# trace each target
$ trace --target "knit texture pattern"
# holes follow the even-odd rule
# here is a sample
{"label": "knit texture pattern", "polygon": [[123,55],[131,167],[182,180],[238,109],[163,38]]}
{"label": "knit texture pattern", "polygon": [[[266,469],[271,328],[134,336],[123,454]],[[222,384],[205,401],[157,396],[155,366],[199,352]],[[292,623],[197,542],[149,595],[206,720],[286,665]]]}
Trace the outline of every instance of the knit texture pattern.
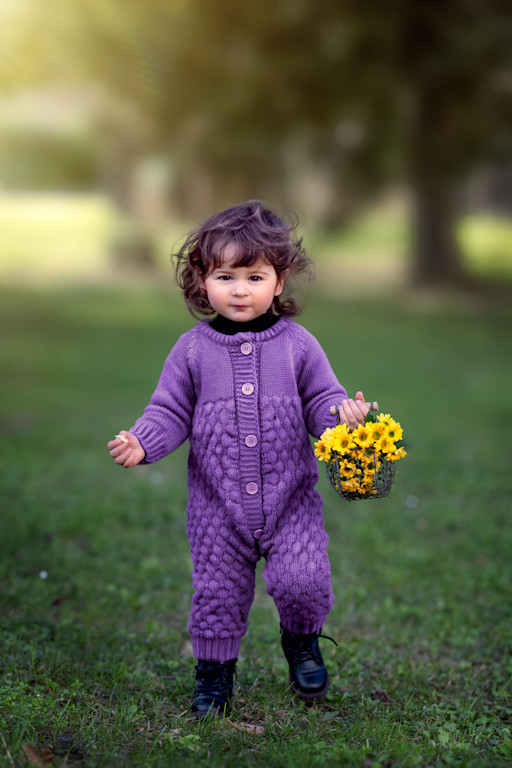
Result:
{"label": "knit texture pattern", "polygon": [[144,463],[156,462],[189,438],[187,529],[192,553],[194,594],[189,625],[196,657],[221,661],[236,657],[241,637],[247,630],[247,620],[254,593],[255,565],[261,556],[267,558],[264,573],[268,593],[274,598],[282,624],[292,631],[308,633],[319,631],[333,603],[327,547],[328,538],[323,524],[321,495],[314,489],[319,474],[309,435],[318,438],[326,426],[336,423],[329,407],[347,398],[346,391],[339,383],[319,343],[305,328],[284,317],[273,326],[259,333],[244,332],[229,336],[218,332],[203,320],[180,338],[167,357],[158,385],[143,415],[131,430],[139,439],[146,452]]}

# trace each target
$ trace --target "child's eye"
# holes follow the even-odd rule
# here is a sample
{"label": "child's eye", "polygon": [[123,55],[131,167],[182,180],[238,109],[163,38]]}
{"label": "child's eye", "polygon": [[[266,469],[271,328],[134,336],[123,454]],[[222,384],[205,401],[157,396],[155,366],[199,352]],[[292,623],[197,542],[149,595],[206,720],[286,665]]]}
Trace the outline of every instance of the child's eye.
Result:
{"label": "child's eye", "polygon": [[261,277],[257,275],[254,275],[250,277],[250,280],[256,282],[256,281],[260,281],[262,279]]}
{"label": "child's eye", "polygon": [[227,281],[232,279],[230,275],[220,275],[218,278],[218,279],[223,281]]}

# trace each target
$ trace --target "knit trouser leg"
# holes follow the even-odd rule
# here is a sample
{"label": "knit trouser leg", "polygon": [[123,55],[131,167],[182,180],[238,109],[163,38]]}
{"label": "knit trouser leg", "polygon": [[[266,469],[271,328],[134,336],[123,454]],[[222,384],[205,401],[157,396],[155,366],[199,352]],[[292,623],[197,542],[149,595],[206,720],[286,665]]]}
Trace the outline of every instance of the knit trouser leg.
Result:
{"label": "knit trouser leg", "polygon": [[328,536],[324,528],[321,516],[314,515],[312,520],[308,515],[302,516],[293,515],[276,530],[271,547],[266,555],[266,564],[264,574],[268,594],[272,596],[276,604],[282,626],[291,631],[306,634],[320,632],[324,622],[334,602],[331,580],[330,565],[327,552]]}
{"label": "knit trouser leg", "polygon": [[188,627],[191,637],[195,658],[223,662],[238,657],[241,639],[247,632],[248,615],[254,597],[255,573],[258,555],[244,544],[232,529],[222,526],[216,529],[209,525],[204,535],[199,527],[191,539],[191,550],[193,565],[193,583],[195,590]]}

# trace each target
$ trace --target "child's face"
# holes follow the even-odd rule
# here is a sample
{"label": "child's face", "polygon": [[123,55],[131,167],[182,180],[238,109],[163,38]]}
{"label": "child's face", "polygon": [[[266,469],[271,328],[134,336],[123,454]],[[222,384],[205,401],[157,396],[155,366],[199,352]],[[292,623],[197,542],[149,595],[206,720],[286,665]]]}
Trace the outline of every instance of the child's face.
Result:
{"label": "child's face", "polygon": [[224,250],[224,260],[220,267],[212,271],[203,281],[208,300],[213,309],[225,317],[236,322],[247,322],[265,313],[271,306],[274,298],[282,293],[284,280],[280,281],[274,267],[262,259],[248,267],[232,266],[236,251],[234,246],[228,245]]}

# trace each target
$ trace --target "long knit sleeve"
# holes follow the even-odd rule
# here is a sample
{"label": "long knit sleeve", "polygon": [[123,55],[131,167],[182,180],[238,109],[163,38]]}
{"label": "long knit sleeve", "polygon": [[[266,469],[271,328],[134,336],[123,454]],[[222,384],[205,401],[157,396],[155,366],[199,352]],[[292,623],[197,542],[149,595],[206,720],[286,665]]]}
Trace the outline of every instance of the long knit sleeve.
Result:
{"label": "long knit sleeve", "polygon": [[156,388],[143,414],[130,431],[139,439],[146,453],[143,463],[152,463],[157,461],[178,448],[190,435],[193,414],[195,403],[195,395],[189,359],[190,345],[186,340],[185,335],[180,338],[167,357]]}
{"label": "long knit sleeve", "polygon": [[348,397],[345,389],[339,382],[319,342],[309,332],[302,328],[301,333],[303,346],[298,375],[298,389],[303,403],[305,420],[308,431],[314,436],[318,438],[326,427],[336,424],[336,417],[330,413],[330,406],[338,405]]}

